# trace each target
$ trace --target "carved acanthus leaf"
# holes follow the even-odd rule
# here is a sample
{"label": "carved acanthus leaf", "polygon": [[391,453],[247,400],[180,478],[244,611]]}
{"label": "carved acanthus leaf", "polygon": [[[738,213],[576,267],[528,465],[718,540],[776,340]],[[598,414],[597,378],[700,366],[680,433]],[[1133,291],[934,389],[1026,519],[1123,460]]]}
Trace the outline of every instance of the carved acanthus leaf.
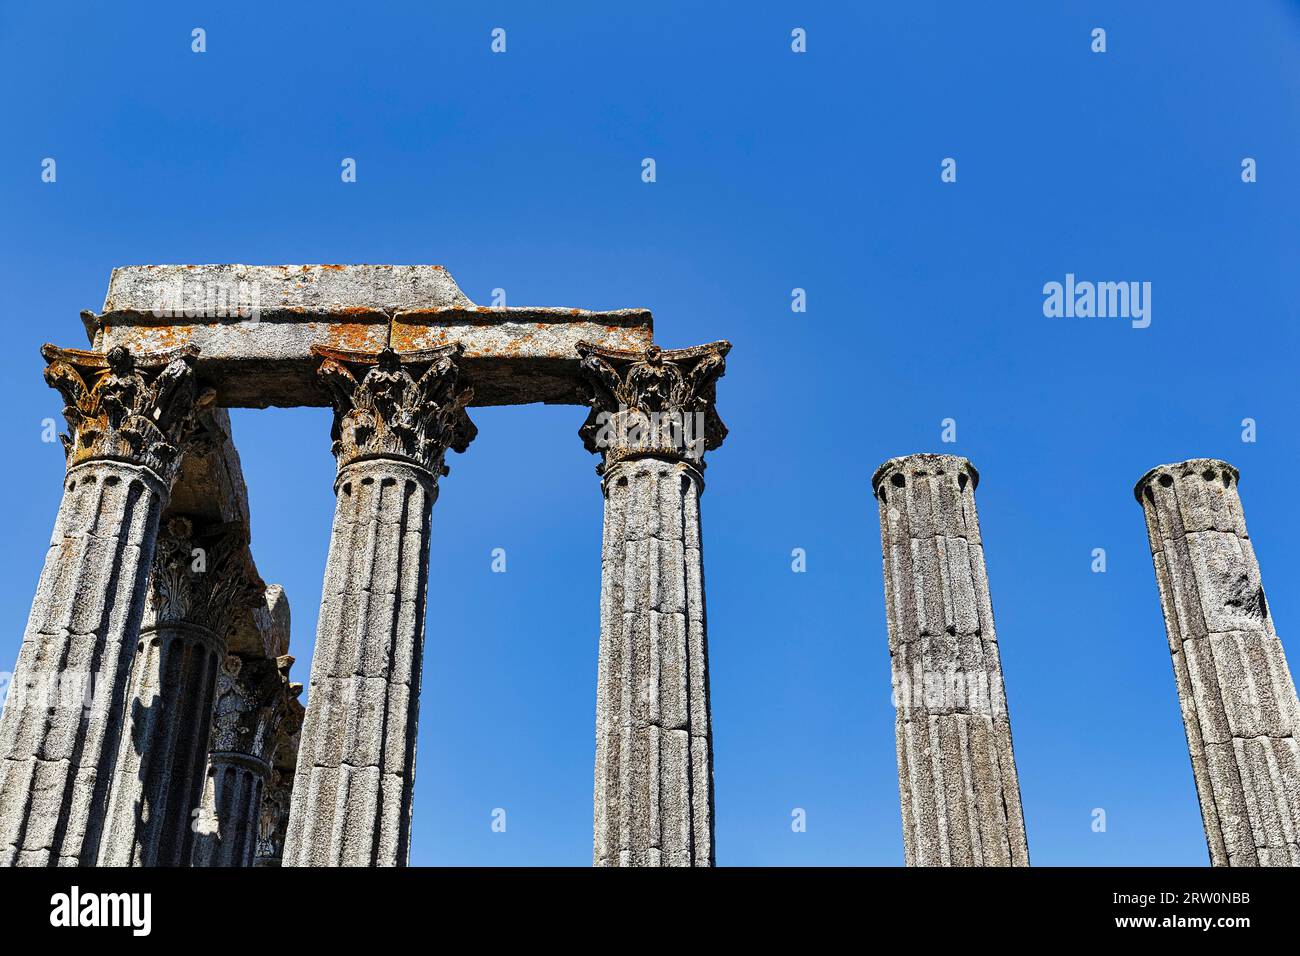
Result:
{"label": "carved acanthus leaf", "polygon": [[724,341],[682,350],[664,350],[653,344],[643,351],[614,351],[579,342],[580,367],[590,389],[590,412],[579,432],[588,450],[604,454],[601,470],[625,458],[649,455],[681,459],[702,468],[704,451],[720,447],[728,431],[715,410],[716,382],[725,372],[725,358],[731,345]]}
{"label": "carved acanthus leaf", "polygon": [[329,392],[334,406],[333,451],[340,468],[356,460],[374,457],[395,457],[405,459],[438,475],[448,473],[443,460],[448,448],[463,453],[478,431],[464,410],[474,395],[457,366],[464,349],[459,344],[426,351],[399,353],[387,348],[376,354],[317,348],[312,349],[321,359],[319,375]]}
{"label": "carved acanthus leaf", "polygon": [[151,469],[168,485],[175,478],[183,446],[195,428],[195,413],[215,400],[215,392],[197,389],[194,364],[198,349],[188,348],[136,356],[120,345],[106,354],[46,346],[41,351],[47,362],[46,382],[61,393],[66,404],[63,413],[70,432],[61,436],[69,468],[86,460],[101,458],[122,460]]}
{"label": "carved acanthus leaf", "polygon": [[197,526],[191,519],[174,515],[160,529],[151,576],[152,596],[144,626],[156,626],[182,622],[206,628],[224,640],[237,610],[256,607],[265,586],[253,567],[248,551],[247,530],[240,524]]}
{"label": "carved acanthus leaf", "polygon": [[296,701],[303,687],[288,680],[288,670],[293,658],[287,656],[276,659],[260,658],[247,659],[233,654],[226,656],[218,677],[213,715],[210,748],[212,752],[238,753],[255,757],[271,766],[275,762],[278,750],[297,734],[301,724],[302,706]]}

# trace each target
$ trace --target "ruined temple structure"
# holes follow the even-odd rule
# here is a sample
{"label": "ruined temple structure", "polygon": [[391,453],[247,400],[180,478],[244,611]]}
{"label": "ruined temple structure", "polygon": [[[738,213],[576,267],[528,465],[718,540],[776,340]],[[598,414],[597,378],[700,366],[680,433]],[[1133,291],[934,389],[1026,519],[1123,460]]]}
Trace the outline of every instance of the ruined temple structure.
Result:
{"label": "ruined temple structure", "polygon": [[[588,406],[581,441],[595,455],[605,505],[597,697],[594,863],[604,865],[713,865],[712,749],[699,505],[706,455],[727,433],[713,406],[729,344],[666,351],[654,344],[650,312],[475,306],[438,266],[231,266],[131,266],[114,270],[102,313],[82,313],[90,349],[43,347],[47,380],[65,399],[67,467],[61,503],[0,725],[0,865],[387,866],[407,863],[433,509],[448,450],[465,453],[475,435],[470,408],[540,402]],[[306,710],[291,672],[289,605],[282,588],[264,583],[252,558],[248,501],[227,407],[332,406],[335,507]]]}
{"label": "ruined temple structure", "polygon": [[[82,313],[90,348],[43,347],[46,381],[64,397],[66,471],[58,513],[0,724],[0,865],[205,866],[396,866],[408,861],[433,509],[449,451],[468,452],[476,434],[473,407],[540,402],[586,406],[578,437],[595,456],[604,508],[596,700],[593,863],[600,866],[710,866],[714,864],[713,758],[700,508],[707,454],[727,437],[714,403],[730,346],[725,341],[671,351],[654,344],[650,312],[475,306],[439,266],[158,266],[115,269],[102,313]],[[905,861],[912,866],[1027,866],[1030,859],[975,494],[980,475],[964,457],[920,454],[887,460],[871,479],[880,519]],[[1261,584],[1231,465],[1196,459],[1153,469],[1138,482],[1212,864],[1300,866],[1300,706]],[[293,678],[288,597],[256,570],[247,494],[226,408],[332,406],[335,508],[305,709]]]}

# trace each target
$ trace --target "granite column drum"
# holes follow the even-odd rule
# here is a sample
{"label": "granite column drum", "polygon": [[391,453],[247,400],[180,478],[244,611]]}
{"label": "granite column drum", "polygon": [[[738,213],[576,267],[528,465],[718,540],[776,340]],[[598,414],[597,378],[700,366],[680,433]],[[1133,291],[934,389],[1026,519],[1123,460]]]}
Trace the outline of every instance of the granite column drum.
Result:
{"label": "granite column drum", "polygon": [[1239,500],[1237,470],[1221,460],[1197,459],[1152,468],[1138,483],[1134,493],[1143,507],[1186,735],[1212,866],[1300,866],[1300,756],[1296,736],[1300,717],[1295,688],[1261,583],[1260,572]]}
{"label": "granite column drum", "polygon": [[871,480],[880,512],[886,608],[896,720],[896,740],[906,864],[910,866],[1028,866],[1029,860],[1000,661],[974,496],[978,475],[967,459],[946,455],[918,454],[886,461]]}
{"label": "granite column drum", "polygon": [[715,382],[724,372],[728,343],[722,342],[686,350],[625,352],[580,345],[583,371],[592,389],[591,412],[580,433],[588,450],[600,453],[605,503],[597,697],[594,838],[593,863],[599,866],[712,866],[714,862],[712,743],[699,502],[705,450],[719,447],[727,432],[715,410]]}
{"label": "granite column drum", "polygon": [[0,725],[0,865],[94,865],[104,827],[104,813],[126,715],[132,661],[146,601],[147,585],[160,521],[196,406],[210,400],[197,394],[192,350],[135,356],[120,347],[103,354],[44,347],[47,381],[63,395],[69,434],[63,437],[68,467],[63,497]]}
{"label": "granite column drum", "polygon": [[337,503],[327,563],[307,707],[282,865],[405,866],[408,854],[427,585],[430,518],[447,447],[463,452],[476,431],[464,411],[473,394],[459,373],[460,345],[400,355],[387,349],[376,355],[319,348],[320,375],[334,397],[334,453],[338,462]]}

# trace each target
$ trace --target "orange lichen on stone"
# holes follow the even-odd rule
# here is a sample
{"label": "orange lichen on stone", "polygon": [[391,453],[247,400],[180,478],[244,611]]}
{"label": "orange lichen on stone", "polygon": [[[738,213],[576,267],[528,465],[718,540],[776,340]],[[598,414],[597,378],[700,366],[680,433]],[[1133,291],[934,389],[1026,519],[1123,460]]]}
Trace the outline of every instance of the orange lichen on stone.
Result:
{"label": "orange lichen on stone", "polygon": [[193,337],[192,326],[181,326],[165,325],[150,327],[137,327],[129,330],[125,329],[110,338],[113,345],[123,344],[130,348],[139,348],[145,351],[165,350],[187,344]]}
{"label": "orange lichen on stone", "polygon": [[383,328],[375,324],[365,324],[347,323],[345,324],[331,324],[327,326],[327,344],[333,348],[355,351],[367,351],[382,348],[385,344],[386,335],[380,336],[375,333]]}

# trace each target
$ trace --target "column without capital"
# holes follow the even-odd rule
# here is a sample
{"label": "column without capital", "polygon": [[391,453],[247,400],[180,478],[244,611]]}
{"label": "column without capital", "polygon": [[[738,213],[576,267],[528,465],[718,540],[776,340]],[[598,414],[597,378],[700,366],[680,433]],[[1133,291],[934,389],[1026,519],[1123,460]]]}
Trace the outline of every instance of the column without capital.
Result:
{"label": "column without capital", "polygon": [[132,659],[146,600],[146,587],[160,519],[197,406],[211,400],[211,395],[197,396],[191,349],[135,357],[121,347],[104,354],[46,347],[46,380],[64,396],[69,435],[63,436],[68,468],[60,508],[0,725],[0,865],[91,865],[96,861],[106,801],[124,721]]}
{"label": "column without capital", "polygon": [[724,372],[729,343],[720,342],[689,349],[624,352],[579,345],[583,372],[591,388],[591,413],[579,433],[589,451],[600,453],[605,503],[597,697],[593,864],[601,866],[711,866],[714,862],[712,743],[699,497],[703,489],[704,451],[720,446],[727,432],[715,410],[715,383]]}
{"label": "column without capital", "polygon": [[873,490],[879,504],[888,631],[896,721],[896,744],[907,866],[1027,866],[1029,860],[1001,668],[974,496],[979,474],[965,458],[947,455],[918,454],[886,461],[872,477]]}
{"label": "column without capital", "polygon": [[1222,460],[1198,459],[1152,468],[1138,482],[1134,493],[1143,507],[1183,718],[1212,866],[1300,866],[1300,754],[1296,736],[1300,723],[1300,706],[1281,643],[1277,637],[1239,499],[1237,470]]}
{"label": "column without capital", "polygon": [[405,865],[408,852],[426,602],[430,517],[447,447],[463,452],[476,432],[464,410],[473,394],[457,370],[462,348],[456,345],[421,352],[368,354],[318,348],[321,375],[334,401],[333,450],[338,463],[336,512],[331,537],[301,745],[282,865]]}

